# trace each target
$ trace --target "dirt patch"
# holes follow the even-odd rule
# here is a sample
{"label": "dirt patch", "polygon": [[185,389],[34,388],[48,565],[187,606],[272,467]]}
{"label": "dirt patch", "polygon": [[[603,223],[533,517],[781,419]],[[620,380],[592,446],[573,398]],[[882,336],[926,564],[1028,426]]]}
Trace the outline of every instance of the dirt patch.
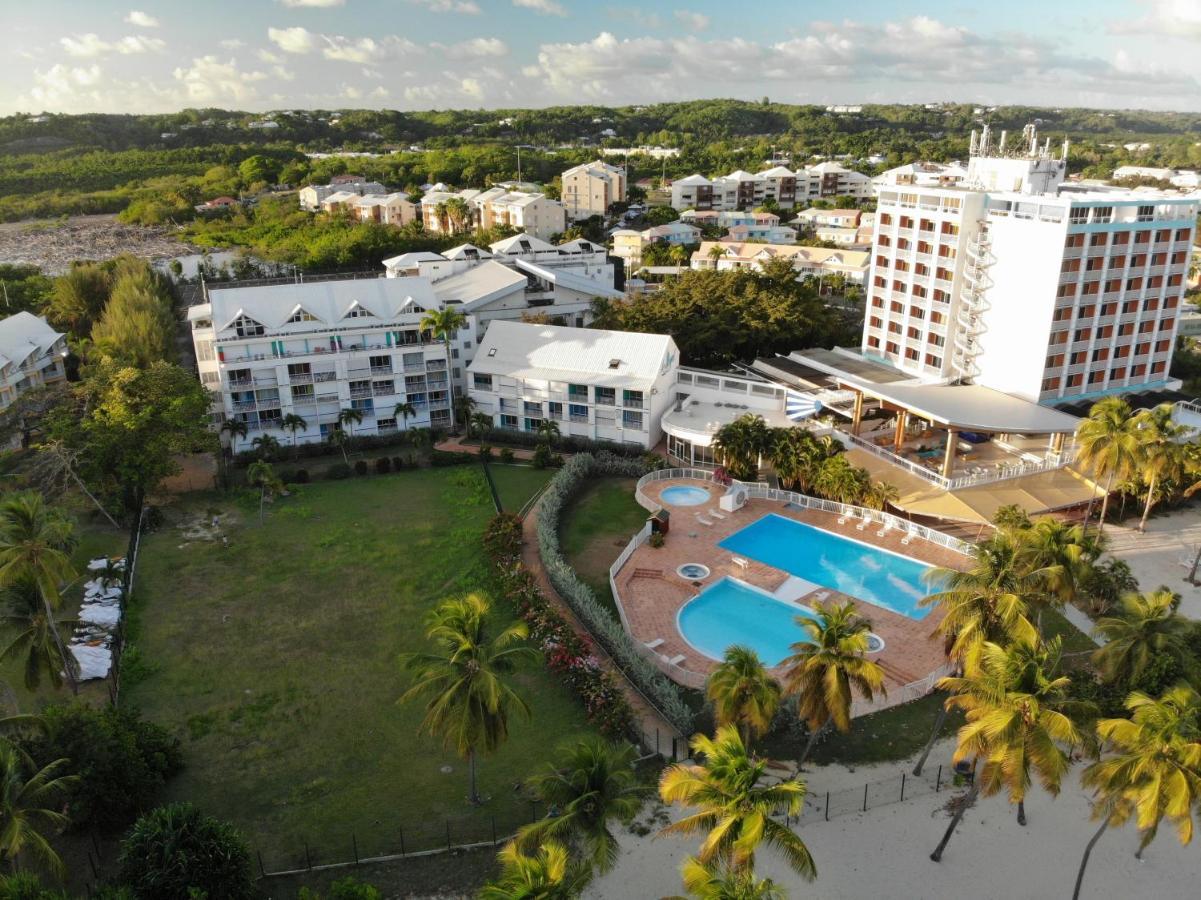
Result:
{"label": "dirt patch", "polygon": [[191,254],[199,251],[178,239],[178,232],[175,228],[129,225],[118,222],[113,215],[75,216],[64,220],[45,220],[0,224],[0,263],[37,265],[45,274],[56,275],[65,272],[75,260],[103,261],[124,254],[155,260]]}
{"label": "dirt patch", "polygon": [[200,542],[212,543],[217,542],[228,543],[227,529],[240,522],[239,516],[229,511],[217,513],[210,511],[188,514],[177,526],[184,540],[183,547],[189,543]]}

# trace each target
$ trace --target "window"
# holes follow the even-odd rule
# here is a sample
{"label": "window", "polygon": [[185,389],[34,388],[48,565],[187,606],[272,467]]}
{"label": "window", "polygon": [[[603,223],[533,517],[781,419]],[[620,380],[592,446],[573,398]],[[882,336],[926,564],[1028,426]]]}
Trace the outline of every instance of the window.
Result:
{"label": "window", "polygon": [[215,355],[212,341],[201,341],[196,343],[196,351],[198,361],[210,361],[214,359]]}
{"label": "window", "polygon": [[361,318],[374,317],[372,313],[355,303],[348,311],[343,318]]}
{"label": "window", "polygon": [[502,414],[500,417],[500,427],[508,429],[518,429],[518,418],[514,415]]}
{"label": "window", "polygon": [[265,334],[265,329],[262,324],[243,314],[235,320],[234,325],[235,330],[238,337],[258,336]]}
{"label": "window", "polygon": [[599,405],[614,406],[616,401],[615,388],[594,387],[594,402]]}
{"label": "window", "polygon": [[643,413],[639,411],[627,410],[623,410],[622,417],[622,424],[624,429],[639,430],[643,430]]}
{"label": "window", "polygon": [[530,416],[535,416],[541,418],[543,411],[541,402],[524,401],[523,408],[525,413]]}
{"label": "window", "polygon": [[630,390],[623,390],[623,407],[629,408],[640,409],[644,408],[644,396],[642,391]]}
{"label": "window", "polygon": [[568,395],[569,399],[577,399],[587,402],[589,391],[588,386],[576,384],[568,384]]}
{"label": "window", "polygon": [[392,372],[392,357],[385,355],[383,356],[373,356],[369,357],[369,365],[373,372]]}
{"label": "window", "polygon": [[320,321],[315,317],[302,308],[298,307],[296,310],[288,320],[289,323],[298,323]]}
{"label": "window", "polygon": [[395,382],[389,378],[385,380],[376,380],[372,382],[372,390],[374,396],[389,396],[395,394]]}
{"label": "window", "polygon": [[493,377],[491,374],[473,373],[473,387],[480,390],[491,391],[493,388]]}
{"label": "window", "polygon": [[1089,247],[1105,247],[1107,244],[1107,234],[1102,233],[1091,234],[1089,240]]}

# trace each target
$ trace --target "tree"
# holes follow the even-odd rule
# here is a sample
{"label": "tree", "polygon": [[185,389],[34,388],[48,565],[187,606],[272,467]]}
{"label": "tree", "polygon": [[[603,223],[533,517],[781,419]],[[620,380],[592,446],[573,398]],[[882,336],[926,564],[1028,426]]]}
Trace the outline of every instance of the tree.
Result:
{"label": "tree", "polygon": [[753,871],[733,869],[719,864],[705,865],[694,857],[688,857],[681,867],[682,880],[689,895],[700,900],[785,900],[787,895],[772,879],[756,879]]}
{"label": "tree", "polygon": [[[443,341],[448,377],[453,364],[450,343],[457,331],[467,326],[467,318],[460,310],[453,307],[444,308],[427,311],[420,321],[419,326],[421,330],[430,332],[434,338]],[[458,423],[455,414],[453,378],[448,391],[451,423]]]}
{"label": "tree", "polygon": [[266,434],[261,434],[252,440],[252,446],[259,454],[260,460],[265,461],[270,461],[276,457],[280,448],[280,444],[277,438],[272,435]]}
{"label": "tree", "polygon": [[38,455],[35,461],[38,471],[37,477],[44,490],[52,497],[57,490],[65,489],[66,482],[73,483],[93,504],[115,529],[121,528],[118,523],[82,480],[78,473],[81,451],[68,448],[61,440],[47,439],[38,445]]}
{"label": "tree", "polygon": [[814,492],[829,499],[846,504],[860,504],[871,489],[870,477],[865,469],[854,466],[845,456],[837,455],[823,459],[814,478],[812,486]]}
{"label": "tree", "polygon": [[688,262],[689,254],[687,249],[684,245],[677,243],[673,243],[668,252],[670,260],[677,266],[677,273]]}
{"label": "tree", "polygon": [[808,639],[792,644],[793,654],[785,659],[785,692],[798,696],[798,715],[806,721],[811,736],[798,763],[803,764],[821,731],[831,723],[842,732],[849,732],[854,691],[871,700],[876,693],[883,693],[884,674],[879,664],[865,657],[869,646],[870,622],[858,615],[852,602],[826,604],[816,600],[813,604],[814,617],[799,616],[795,619],[807,635]]}
{"label": "tree", "polygon": [[69,819],[61,812],[62,800],[76,780],[74,776],[58,774],[67,766],[67,759],[58,759],[35,771],[28,758],[12,744],[0,741],[0,865],[11,872],[22,853],[29,852],[60,878],[65,873],[62,862],[43,834],[48,829],[60,830],[67,825]]}
{"label": "tree", "polygon": [[350,440],[348,433],[338,426],[330,429],[327,435],[327,440],[330,445],[340,450],[344,458],[344,461],[349,465],[347,448]]}
{"label": "tree", "polygon": [[36,691],[45,677],[55,689],[62,686],[64,672],[72,673],[76,665],[74,657],[65,653],[58,622],[51,618],[52,612],[44,602],[39,590],[32,582],[21,579],[0,591],[4,607],[0,611],[0,620],[12,636],[11,641],[0,654],[0,659],[8,660],[12,659],[23,660],[24,684],[29,691]]}
{"label": "tree", "polygon": [[170,293],[162,280],[143,262],[140,269],[129,268],[114,283],[111,295],[99,319],[91,330],[91,339],[99,355],[123,365],[145,369],[155,362],[172,360],[175,356],[175,324]]}
{"label": "tree", "polygon": [[130,888],[139,900],[171,900],[188,897],[208,897],[229,900],[249,900],[257,895],[257,889],[250,871],[250,855],[244,839],[233,826],[206,815],[190,804],[178,803],[160,807],[139,818],[121,844],[119,861],[120,881]]}
{"label": "tree", "polygon": [[1078,460],[1083,467],[1091,469],[1094,481],[1105,479],[1105,486],[1098,529],[1102,531],[1114,482],[1123,480],[1136,470],[1139,457],[1139,438],[1133,425],[1131,410],[1127,402],[1119,397],[1107,397],[1094,404],[1087,417],[1077,429]]}
{"label": "tree", "polygon": [[1139,855],[1153,841],[1164,818],[1175,825],[1180,843],[1187,845],[1193,836],[1193,810],[1201,804],[1201,699],[1193,687],[1180,683],[1156,699],[1137,691],[1130,694],[1125,704],[1132,718],[1101,719],[1096,726],[1099,739],[1113,752],[1087,767],[1082,779],[1084,787],[1094,789],[1093,818],[1102,822],[1086,847],[1077,876],[1073,900],[1079,899],[1084,873],[1093,847],[1108,827],[1120,827],[1133,817],[1140,833]]}
{"label": "tree", "polygon": [[741,480],[750,480],[756,476],[761,457],[769,450],[772,433],[762,416],[749,413],[719,428],[713,439],[713,447],[719,451],[723,463],[733,476]]}
{"label": "tree", "polygon": [[296,434],[299,431],[303,431],[307,430],[308,424],[306,420],[298,414],[294,413],[288,413],[281,418],[280,423],[281,428],[287,430],[291,433],[294,452],[294,457],[298,455],[298,448]]}
{"label": "tree", "polygon": [[350,431],[349,436],[353,439],[355,426],[362,424],[363,416],[361,410],[354,408],[346,408],[340,410],[337,417],[337,423],[343,430],[349,427]]}
{"label": "tree", "polygon": [[1137,469],[1147,486],[1147,495],[1138,530],[1143,532],[1156,499],[1156,491],[1161,481],[1177,477],[1183,472],[1185,455],[1183,446],[1180,442],[1186,430],[1174,424],[1172,417],[1175,408],[1169,403],[1162,403],[1152,409],[1140,411],[1134,418],[1133,423],[1138,445]]}
{"label": "tree", "polygon": [[236,439],[245,439],[249,431],[247,421],[237,418],[231,418],[224,421],[219,430],[230,438],[230,447],[231,453]]}
{"label": "tree", "polygon": [[865,503],[872,508],[884,511],[892,504],[896,503],[900,496],[900,490],[893,484],[880,480],[871,483],[866,496],[863,498]]}
{"label": "tree", "polygon": [[587,873],[570,861],[567,849],[561,844],[549,840],[537,849],[534,855],[526,855],[515,842],[510,842],[497,854],[502,868],[500,875],[482,888],[478,894],[478,900],[573,900],[578,897],[587,879]]}
{"label": "tree", "polygon": [[487,630],[488,601],[479,594],[471,594],[442,602],[427,619],[427,639],[434,644],[435,652],[402,654],[402,666],[414,676],[414,684],[399,698],[402,704],[425,696],[425,714],[420,727],[421,732],[441,738],[444,747],[451,748],[470,762],[470,803],[483,803],[476,786],[476,752],[492,752],[507,738],[509,715],[514,709],[529,717],[529,707],[506,681],[522,661],[537,658],[537,651],[519,644],[528,634],[524,623],[510,623],[494,637]]}
{"label": "tree", "polygon": [[803,781],[793,778],[769,785],[761,783],[766,771],[766,761],[750,756],[733,725],[719,727],[713,739],[699,734],[692,739],[694,754],[703,758],[703,764],[677,763],[667,768],[660,779],[659,794],[664,803],[679,803],[698,808],[694,812],[663,828],[661,835],[687,835],[707,833],[696,858],[703,865],[720,863],[737,872],[753,871],[756,850],[764,843],[776,850],[796,873],[807,881],[816,877],[816,867],[807,847],[798,835],[774,816],[799,816],[807,789]]}
{"label": "tree", "polygon": [[1161,588],[1147,593],[1128,593],[1121,598],[1119,615],[1100,618],[1096,623],[1095,632],[1107,641],[1092,654],[1093,662],[1106,680],[1116,684],[1129,684],[1144,673],[1153,660],[1166,657],[1172,659],[1187,672],[1197,665],[1189,649],[1188,640],[1194,629],[1193,622],[1177,613],[1178,599],[1169,589]]}
{"label": "tree", "polygon": [[539,441],[549,447],[560,437],[561,432],[557,421],[550,419],[539,420],[536,431]]}
{"label": "tree", "polygon": [[1083,737],[1067,712],[1083,712],[1083,706],[1067,699],[1070,678],[1056,675],[1060,654],[1060,641],[1057,637],[1043,646],[1035,639],[1020,639],[1005,647],[988,641],[982,649],[978,665],[972,666],[964,676],[943,678],[938,687],[951,693],[947,705],[965,711],[966,723],[959,729],[954,759],[956,763],[969,757],[984,764],[975,777],[967,799],[958,808],[931,859],[938,862],[962,816],[980,791],[988,797],[1006,788],[1010,802],[1018,804],[1017,821],[1025,826],[1024,799],[1034,773],[1045,790],[1056,796],[1071,759],[1061,745],[1082,743]]}
{"label": "tree", "polygon": [[260,490],[260,525],[263,520],[265,499],[268,493],[275,495],[281,490],[283,486],[270,463],[260,459],[255,461],[247,468],[247,480],[252,485],[258,486]]}
{"label": "tree", "polygon": [[1044,516],[1025,529],[1012,530],[1008,533],[1017,546],[1016,566],[1025,573],[1034,589],[1026,595],[1029,604],[1037,608],[1037,625],[1041,634],[1042,612],[1048,606],[1061,607],[1077,598],[1080,586],[1099,548],[1087,539],[1083,526],[1069,524]]}
{"label": "tree", "polygon": [[617,839],[610,829],[610,821],[629,822],[639,810],[648,791],[639,782],[634,766],[635,750],[630,744],[612,745],[597,737],[580,739],[560,749],[548,772],[530,778],[530,786],[548,807],[556,810],[556,814],[524,827],[519,831],[516,843],[524,850],[550,842],[560,842],[572,848],[581,863],[602,872],[611,870],[619,851]]}
{"label": "tree", "polygon": [[77,337],[85,337],[90,334],[94,323],[100,318],[112,290],[112,276],[110,271],[94,263],[74,263],[67,272],[55,279],[54,286],[46,310],[49,320],[56,325],[66,328]]}
{"label": "tree", "polygon": [[402,402],[395,405],[393,412],[394,417],[401,418],[404,430],[407,430],[407,422],[409,418],[416,416],[416,410],[412,403],[406,402]]}
{"label": "tree", "polygon": [[725,249],[718,243],[714,243],[707,253],[708,260],[713,264],[713,268],[717,268],[718,261],[725,255]]}
{"label": "tree", "polygon": [[760,736],[768,730],[780,703],[782,691],[780,684],[770,676],[755,651],[747,647],[733,646],[726,650],[723,660],[709,675],[706,686],[706,697],[713,705],[717,725],[733,724],[738,727],[744,744],[749,747],[752,736]]}
{"label": "tree", "polygon": [[457,196],[452,196],[445,201],[445,213],[450,226],[450,230],[457,233],[466,229],[472,218],[472,209],[466,200]]}
{"label": "tree", "polygon": [[476,412],[471,415],[468,425],[468,430],[469,434],[476,437],[480,437],[486,433],[493,427],[494,423],[491,415],[483,412]]}

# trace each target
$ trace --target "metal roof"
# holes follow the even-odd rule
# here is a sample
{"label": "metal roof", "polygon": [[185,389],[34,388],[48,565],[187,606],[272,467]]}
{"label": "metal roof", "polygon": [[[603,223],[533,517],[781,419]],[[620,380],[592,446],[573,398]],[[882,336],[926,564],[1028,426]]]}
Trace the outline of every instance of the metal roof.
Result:
{"label": "metal roof", "polygon": [[853,378],[841,378],[844,384],[930,421],[962,430],[994,433],[1045,434],[1074,432],[1080,420],[1064,412],[979,385],[897,384],[879,384]]}

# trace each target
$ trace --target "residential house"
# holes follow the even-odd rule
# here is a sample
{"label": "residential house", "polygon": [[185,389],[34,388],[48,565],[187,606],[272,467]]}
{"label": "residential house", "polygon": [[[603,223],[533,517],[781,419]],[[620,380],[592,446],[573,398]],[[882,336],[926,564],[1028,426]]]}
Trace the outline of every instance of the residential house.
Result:
{"label": "residential house", "polygon": [[322,201],[337,192],[363,196],[370,195],[384,195],[388,193],[386,188],[378,182],[362,180],[356,176],[336,176],[328,185],[309,185],[302,188],[298,193],[300,209],[313,212],[320,210]]}
{"label": "residential house", "polygon": [[677,209],[716,210],[720,211],[751,209],[771,201],[781,208],[790,209],[818,198],[841,196],[864,198],[871,197],[871,182],[868,177],[831,161],[793,171],[779,165],[756,174],[738,170],[712,179],[696,174],[673,182],[671,186],[671,205]]}
{"label": "residential house", "polygon": [[508,226],[543,240],[548,240],[554,235],[563,233],[567,227],[567,211],[563,203],[549,198],[541,192],[510,191],[500,187],[494,187],[474,197],[471,202],[477,211],[477,221],[480,228],[488,228],[500,225]]}
{"label": "residential house", "polygon": [[410,201],[404,192],[394,192],[383,196],[375,195],[360,198],[352,203],[351,207],[358,215],[361,221],[397,226],[405,225],[420,219],[420,208],[418,204]]}
{"label": "residential house", "polygon": [[0,320],[0,410],[9,407],[20,395],[33,388],[59,382],[65,379],[64,360],[67,354],[66,337],[49,326],[44,318],[22,311]]}
{"label": "residential house", "polygon": [[875,190],[891,186],[903,186],[948,187],[963,183],[967,177],[967,169],[959,162],[944,163],[928,162],[915,162],[889,169],[871,180]]}
{"label": "residential house", "polygon": [[[440,190],[446,186],[438,184],[425,193],[420,202],[422,222],[425,230],[434,233],[463,233],[472,230],[476,226],[475,209],[471,202],[482,193],[476,189],[465,189],[455,192],[448,190]],[[457,218],[453,217],[445,204],[453,198],[461,200],[469,206],[467,213]]]}
{"label": "residential house", "polygon": [[818,226],[851,227],[858,227],[861,221],[862,211],[854,208],[844,209],[820,209],[811,207],[798,213],[793,223],[803,228],[812,229]]}
{"label": "residential house", "polygon": [[625,201],[627,194],[625,169],[598,160],[573,167],[561,174],[561,198],[569,219],[573,221],[583,220],[595,215],[604,216],[614,203]]}
{"label": "residential house", "polygon": [[699,270],[706,269],[725,271],[747,268],[760,269],[765,262],[782,258],[789,259],[800,277],[822,277],[836,274],[844,276],[850,283],[861,284],[865,283],[870,257],[869,252],[803,246],[788,244],[740,243],[724,241],[705,241],[691,256],[691,268]]}

